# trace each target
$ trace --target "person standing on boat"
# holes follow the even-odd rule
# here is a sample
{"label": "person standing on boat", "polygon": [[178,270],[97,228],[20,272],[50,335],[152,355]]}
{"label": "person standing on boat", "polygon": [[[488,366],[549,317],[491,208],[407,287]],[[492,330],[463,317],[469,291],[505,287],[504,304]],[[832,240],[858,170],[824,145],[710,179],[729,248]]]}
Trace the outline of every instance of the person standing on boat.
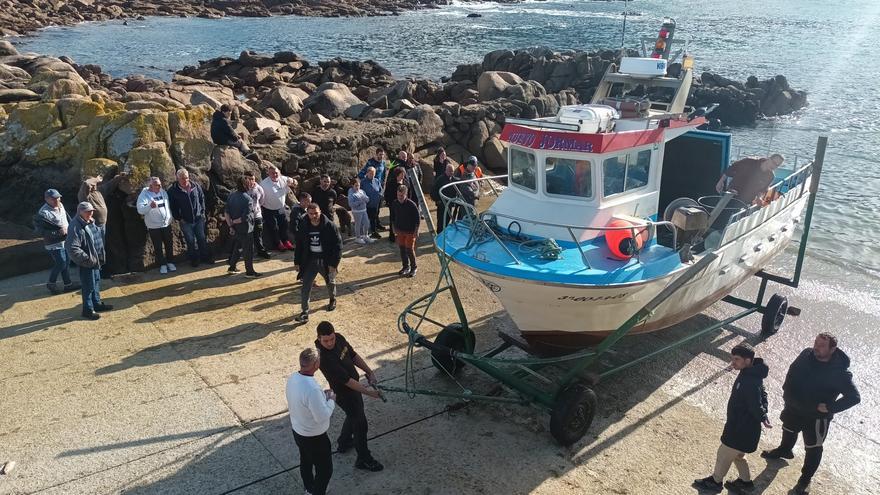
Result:
{"label": "person standing on boat", "polygon": [[[754,485],[745,454],[756,451],[761,435],[761,425],[771,428],[767,415],[767,398],[763,383],[770,370],[761,358],[755,358],[755,352],[752,346],[746,343],[740,343],[731,350],[731,367],[739,372],[727,404],[727,417],[717,454],[713,474],[707,477],[694,482],[697,487],[712,491],[719,492],[725,487],[733,491],[750,491]],[[732,463],[737,467],[738,477],[735,481],[724,482],[724,478]]]}
{"label": "person standing on boat", "polygon": [[[380,471],[385,467],[372,456],[367,444],[368,423],[364,410],[363,395],[380,398],[379,392],[375,387],[378,378],[361,356],[356,352],[342,335],[336,333],[333,325],[328,321],[321,321],[317,327],[317,338],[315,343],[320,355],[320,369],[336,396],[336,402],[346,415],[338,440],[337,451],[344,454],[354,447],[357,453],[355,468],[376,472]],[[360,377],[356,368],[363,369],[369,384],[373,387],[369,388],[358,381]]]}
{"label": "person standing on boat", "polygon": [[330,419],[335,407],[336,394],[331,390],[322,390],[313,375],[320,367],[320,359],[315,349],[307,348],[300,353],[299,358],[300,370],[290,376],[286,384],[286,396],[293,435],[300,454],[300,472],[306,492],[311,495],[325,495],[333,470],[331,443],[327,434]]}
{"label": "person standing on boat", "polygon": [[816,338],[812,348],[805,349],[790,366],[782,387],[784,404],[780,418],[782,422],[782,440],[777,448],[762,452],[761,456],[767,459],[790,459],[794,457],[793,449],[799,433],[804,437],[805,458],[800,477],[793,491],[797,495],[808,493],[811,481],[821,462],[823,446],[833,416],[854,406],[860,402],[860,395],[849,372],[850,358],[838,346],[838,340],[834,335],[822,332]]}
{"label": "person standing on boat", "polygon": [[[761,200],[763,196],[775,178],[774,172],[784,161],[784,157],[779,154],[774,154],[766,158],[743,158],[733,163],[724,171],[716,185],[716,191],[722,194],[725,190],[734,191],[737,199],[749,205]],[[731,179],[727,185],[727,178]]]}
{"label": "person standing on boat", "polygon": [[394,221],[392,226],[400,252],[402,265],[399,275],[403,276],[414,277],[417,271],[415,248],[421,217],[418,206],[408,196],[408,187],[404,184],[400,184],[397,189],[397,196],[395,200],[390,206],[393,212]]}

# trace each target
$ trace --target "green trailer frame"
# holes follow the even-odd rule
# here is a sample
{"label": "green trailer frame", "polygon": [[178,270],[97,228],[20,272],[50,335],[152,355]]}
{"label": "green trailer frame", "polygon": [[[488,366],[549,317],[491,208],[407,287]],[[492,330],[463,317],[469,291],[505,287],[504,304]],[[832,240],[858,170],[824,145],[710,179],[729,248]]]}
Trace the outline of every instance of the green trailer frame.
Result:
{"label": "green trailer frame", "polygon": [[[776,332],[786,315],[799,315],[800,309],[789,307],[785,298],[776,293],[764,304],[768,281],[796,288],[800,281],[827,142],[823,135],[818,141],[814,160],[804,168],[812,175],[807,206],[793,275],[789,277],[760,271],[755,274],[761,281],[754,301],[728,295],[721,300],[741,308],[735,315],[695,331],[669,344],[623,363],[605,367],[599,360],[636,326],[718,256],[709,252],[686,270],[654,298],[595,346],[572,354],[553,357],[531,356],[528,344],[516,337],[500,331],[501,343],[486,352],[475,353],[475,334],[471,329],[451,269],[452,259],[441,250],[437,249],[441,269],[436,289],[409,304],[398,317],[398,330],[408,337],[406,387],[379,385],[379,390],[459,399],[535,405],[550,412],[550,431],[554,438],[563,445],[573,444],[587,432],[597,409],[597,398],[592,388],[600,380],[634,366],[755,313],[763,313],[762,334],[768,335]],[[413,348],[423,347],[431,351],[433,365],[453,379],[463,364],[470,365],[496,380],[513,395],[475,394],[460,384],[461,392],[420,389],[411,385]],[[448,324],[431,319],[427,313],[438,297],[447,292],[453,301],[459,322]],[[426,322],[442,329],[433,342],[419,331]],[[435,232],[424,197],[417,188],[420,204],[433,237]],[[529,355],[524,358],[503,358],[499,355],[512,348],[520,348]],[[556,368],[556,374],[543,373],[547,368]]]}

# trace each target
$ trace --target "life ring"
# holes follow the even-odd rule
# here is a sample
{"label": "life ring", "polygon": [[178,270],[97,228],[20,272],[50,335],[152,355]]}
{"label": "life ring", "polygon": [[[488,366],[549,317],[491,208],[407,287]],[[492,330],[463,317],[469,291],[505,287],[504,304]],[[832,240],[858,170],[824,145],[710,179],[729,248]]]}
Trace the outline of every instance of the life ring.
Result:
{"label": "life ring", "polygon": [[612,219],[606,227],[617,230],[605,230],[605,236],[606,244],[612,256],[616,259],[625,261],[631,259],[646,243],[649,235],[647,227],[633,224],[634,223],[621,219]]}

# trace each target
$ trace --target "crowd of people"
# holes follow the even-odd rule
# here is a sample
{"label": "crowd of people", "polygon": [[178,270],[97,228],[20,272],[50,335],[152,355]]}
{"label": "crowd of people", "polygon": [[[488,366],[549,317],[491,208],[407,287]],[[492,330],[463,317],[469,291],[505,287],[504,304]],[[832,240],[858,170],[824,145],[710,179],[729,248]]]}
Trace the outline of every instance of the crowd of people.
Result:
{"label": "crowd of people", "polygon": [[[294,251],[293,260],[298,279],[302,281],[301,310],[294,320],[304,323],[308,321],[310,309],[309,299],[317,277],[324,278],[330,297],[328,311],[336,309],[336,277],[342,257],[342,236],[336,213],[339,194],[328,174],[320,176],[318,185],[309,192],[300,190],[298,180],[284,175],[274,164],[259,158],[235,132],[230,120],[232,109],[224,104],[213,116],[211,134],[216,144],[235,147],[247,158],[256,160],[266,175],[262,178],[247,172],[236,178],[235,190],[226,197],[222,219],[232,245],[227,258],[229,274],[239,274],[239,261],[243,261],[247,279],[261,277],[254,264],[255,257],[270,259],[272,250],[279,252]],[[53,262],[46,288],[53,294],[82,289],[82,318],[96,320],[111,306],[100,302],[100,281],[107,254],[105,246],[107,213],[99,176],[84,179],[75,218],[68,214],[56,189],[46,190],[42,204],[33,221],[35,229],[43,237],[45,248]],[[401,263],[400,276],[417,276],[416,241],[425,213],[420,207],[421,168],[413,155],[406,150],[398,150],[395,160],[389,160],[384,149],[378,145],[359,172],[344,183],[349,186],[345,196],[353,223],[353,242],[363,245],[373,243],[387,231],[387,239],[398,246]],[[177,222],[186,244],[186,256],[192,266],[215,263],[207,239],[208,210],[203,186],[191,179],[188,171],[183,167],[176,172],[176,181],[166,188],[160,177],[149,177],[133,204],[143,221],[160,275],[177,271],[174,249],[173,223]],[[434,187],[429,193],[437,204],[437,232],[461,214],[448,215],[440,197],[440,188],[460,180],[466,181],[444,192],[474,206],[480,195],[480,186],[473,180],[483,176],[476,158],[471,157],[457,169],[441,147],[434,161]],[[70,276],[70,262],[80,268],[80,282],[75,282]],[[387,207],[390,227],[384,226],[380,219],[380,208]],[[121,172],[111,182],[118,182],[127,176]],[[59,276],[64,286],[57,285]]]}

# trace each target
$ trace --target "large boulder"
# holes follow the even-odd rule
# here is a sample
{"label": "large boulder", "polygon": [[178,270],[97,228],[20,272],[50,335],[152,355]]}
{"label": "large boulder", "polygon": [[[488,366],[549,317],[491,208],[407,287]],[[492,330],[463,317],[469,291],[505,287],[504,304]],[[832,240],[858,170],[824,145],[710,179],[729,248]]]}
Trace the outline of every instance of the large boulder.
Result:
{"label": "large boulder", "polygon": [[95,101],[89,98],[77,97],[69,97],[60,99],[55,102],[62,122],[65,127],[72,127],[89,124],[97,117],[106,113],[105,106],[101,100]]}
{"label": "large boulder", "polygon": [[36,101],[41,99],[40,95],[28,89],[20,88],[12,88],[8,89],[0,88],[0,104],[13,103],[31,101]]}
{"label": "large boulder", "polygon": [[142,145],[129,150],[124,166],[124,170],[128,175],[128,182],[132,192],[136,192],[146,185],[147,179],[152,176],[159,177],[164,183],[169,184],[175,179],[175,168],[171,157],[167,150],[167,143],[159,141]]}
{"label": "large boulder", "polygon": [[503,144],[498,137],[494,136],[488,139],[483,145],[482,152],[485,164],[490,171],[498,173],[506,173],[507,167],[506,159],[507,160],[506,150]]}
{"label": "large boulder", "polygon": [[51,134],[43,140],[36,143],[26,149],[23,154],[22,159],[25,163],[36,165],[46,165],[72,162],[77,149],[71,142],[78,132],[86,126],[80,126],[62,129]]}
{"label": "large boulder", "polygon": [[343,84],[331,82],[327,82],[318,87],[313,95],[307,98],[304,102],[304,108],[308,109],[314,113],[318,113],[332,119],[344,115],[349,108],[355,105],[364,104],[364,102],[355,96],[347,86]]}
{"label": "large boulder", "polygon": [[171,137],[171,155],[178,169],[185,166],[206,172],[211,166],[211,156],[214,146],[209,133],[210,120],[213,110],[209,105],[200,105],[190,109],[173,111],[168,113],[169,129]]}
{"label": "large boulder", "polygon": [[0,40],[0,56],[11,56],[18,55],[18,52],[12,43],[6,40]]}
{"label": "large boulder", "polygon": [[110,173],[118,170],[118,162],[105,158],[93,158],[84,161],[80,169],[80,174],[82,178],[95,177],[105,177]]}
{"label": "large boulder", "polygon": [[23,150],[44,139],[53,133],[61,129],[62,125],[56,104],[51,103],[28,103],[17,105],[12,109],[6,121],[4,131],[0,133],[0,166],[7,165],[17,162],[20,158]]}
{"label": "large boulder", "polygon": [[106,151],[109,158],[123,160],[131,149],[150,143],[163,142],[168,147],[171,143],[171,138],[167,113],[139,110],[124,113],[121,119],[127,119],[130,115],[132,118],[113,131],[106,140]]}
{"label": "large boulder", "polygon": [[477,89],[480,101],[486,101],[498,99],[503,96],[510,86],[523,83],[523,79],[514,73],[495,71],[488,71],[481,73],[477,82]]}
{"label": "large boulder", "polygon": [[260,166],[255,162],[247,159],[242,156],[238,149],[227,146],[215,146],[211,156],[211,162],[210,175],[212,184],[216,189],[219,196],[225,200],[229,193],[235,190],[236,182],[241,175],[246,172],[252,172],[259,178],[261,175]]}
{"label": "large boulder", "polygon": [[441,137],[443,133],[443,120],[438,116],[430,105],[425,104],[417,106],[406,113],[404,117],[406,119],[414,120],[418,123],[424,139],[427,143]]}
{"label": "large boulder", "polygon": [[308,99],[308,93],[298,88],[281,86],[272,90],[263,100],[264,106],[275,110],[283,118],[302,111],[303,107],[303,100]]}
{"label": "large boulder", "polygon": [[42,98],[44,101],[53,100],[70,96],[89,96],[90,90],[88,84],[81,80],[77,80],[68,78],[60,78],[53,81],[48,85],[43,93]]}

